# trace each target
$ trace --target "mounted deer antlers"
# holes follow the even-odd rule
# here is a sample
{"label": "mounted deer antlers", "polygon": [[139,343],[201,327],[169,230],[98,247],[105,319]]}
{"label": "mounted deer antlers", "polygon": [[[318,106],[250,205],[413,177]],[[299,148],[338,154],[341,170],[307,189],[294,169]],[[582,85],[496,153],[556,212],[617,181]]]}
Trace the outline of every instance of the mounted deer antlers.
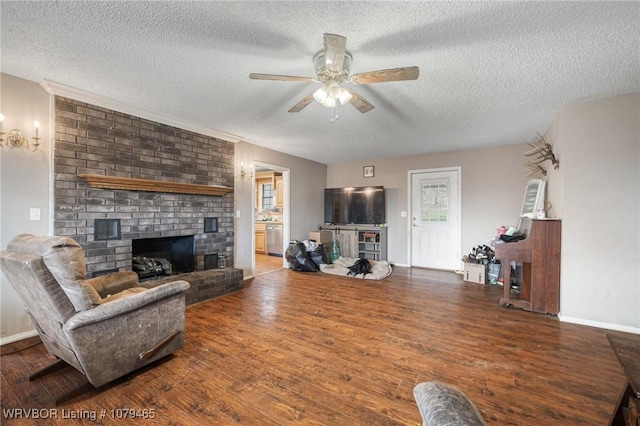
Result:
{"label": "mounted deer antlers", "polygon": [[527,176],[532,176],[538,173],[540,173],[544,176],[548,175],[546,169],[539,164],[530,162],[525,163],[525,164],[527,172]]}
{"label": "mounted deer antlers", "polygon": [[547,142],[545,140],[542,135],[538,134],[537,138],[528,142],[528,144],[532,149],[524,153],[526,157],[536,156],[535,160],[527,162],[525,165],[528,171],[527,177],[539,172],[546,176],[547,172],[545,168],[540,165],[540,164],[549,159],[556,170],[559,168],[559,162],[556,158],[552,150],[552,146]]}

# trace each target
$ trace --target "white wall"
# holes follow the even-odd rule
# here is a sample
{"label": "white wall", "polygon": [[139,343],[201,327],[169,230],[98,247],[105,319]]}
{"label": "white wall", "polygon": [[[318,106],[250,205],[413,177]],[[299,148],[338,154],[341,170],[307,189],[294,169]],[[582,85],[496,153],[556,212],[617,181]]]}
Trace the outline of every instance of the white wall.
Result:
{"label": "white wall", "polygon": [[[409,263],[408,254],[408,217],[401,217],[401,211],[408,211],[408,170],[461,166],[462,172],[462,218],[461,255],[468,254],[473,247],[480,244],[488,244],[495,235],[497,226],[517,224],[525,188],[528,178],[524,169],[526,145],[516,145],[387,159],[345,164],[329,165],[327,169],[327,187],[335,187],[381,185],[385,187],[387,208],[386,217],[388,228],[388,261],[404,266]],[[362,172],[365,165],[375,165],[375,176],[371,178],[364,178]]]}
{"label": "white wall", "polygon": [[640,333],[640,96],[636,93],[607,99],[568,105],[560,112],[548,134],[553,143],[561,149],[560,175],[550,175],[550,186],[562,188],[562,212],[561,320],[632,332]]}
{"label": "white wall", "polygon": [[[18,233],[30,233],[38,235],[49,235],[51,220],[50,203],[50,134],[50,97],[43,88],[32,82],[4,74],[0,74],[0,111],[5,117],[2,131],[6,133],[15,128],[21,129],[29,138],[35,135],[33,121],[40,121],[40,146],[37,152],[27,152],[25,148],[6,148],[0,151],[0,246],[3,250],[9,241]],[[33,326],[23,307],[20,299],[4,276],[0,273],[0,344],[8,343],[32,334]],[[30,208],[40,208],[41,218],[38,222],[29,219]]]}

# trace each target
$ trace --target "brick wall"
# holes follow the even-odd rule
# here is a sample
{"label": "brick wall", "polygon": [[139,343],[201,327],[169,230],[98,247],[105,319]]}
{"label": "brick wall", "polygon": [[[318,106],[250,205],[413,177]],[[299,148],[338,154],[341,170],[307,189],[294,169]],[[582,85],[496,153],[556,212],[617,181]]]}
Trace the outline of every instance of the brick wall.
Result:
{"label": "brick wall", "polygon": [[[234,187],[234,144],[206,136],[62,97],[55,97],[54,203],[54,235],[72,236],[84,247],[89,277],[93,272],[110,269],[131,270],[131,239],[195,235],[196,255],[196,270],[203,270],[204,254],[225,253],[228,266],[233,266],[233,191],[222,197],[210,196],[98,189],[90,188],[77,174],[95,174]],[[97,218],[109,218],[120,219],[122,236],[120,240],[94,241],[93,221]],[[218,233],[204,233],[204,217],[218,217]]]}

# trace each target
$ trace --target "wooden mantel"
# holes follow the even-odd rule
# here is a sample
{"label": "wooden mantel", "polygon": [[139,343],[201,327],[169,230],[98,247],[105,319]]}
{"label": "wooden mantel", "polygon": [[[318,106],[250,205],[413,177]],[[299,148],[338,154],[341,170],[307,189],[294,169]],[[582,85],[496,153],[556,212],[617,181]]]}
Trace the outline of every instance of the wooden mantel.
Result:
{"label": "wooden mantel", "polygon": [[221,196],[225,195],[233,190],[233,188],[223,186],[195,184],[144,179],[140,179],[111,176],[88,174],[79,174],[78,176],[87,181],[90,187],[97,188],[138,191],[163,192],[170,193],[193,194],[215,196]]}

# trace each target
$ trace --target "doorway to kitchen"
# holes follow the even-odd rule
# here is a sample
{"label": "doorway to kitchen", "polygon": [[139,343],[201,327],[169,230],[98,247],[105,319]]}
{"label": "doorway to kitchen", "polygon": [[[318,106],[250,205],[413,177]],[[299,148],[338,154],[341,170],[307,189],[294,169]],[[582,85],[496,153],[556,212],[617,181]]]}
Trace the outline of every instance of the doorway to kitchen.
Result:
{"label": "doorway to kitchen", "polygon": [[253,223],[254,247],[253,275],[256,276],[282,269],[287,264],[284,255],[290,235],[289,221],[290,217],[289,198],[289,169],[280,166],[254,161],[255,172],[253,189],[254,219]]}

